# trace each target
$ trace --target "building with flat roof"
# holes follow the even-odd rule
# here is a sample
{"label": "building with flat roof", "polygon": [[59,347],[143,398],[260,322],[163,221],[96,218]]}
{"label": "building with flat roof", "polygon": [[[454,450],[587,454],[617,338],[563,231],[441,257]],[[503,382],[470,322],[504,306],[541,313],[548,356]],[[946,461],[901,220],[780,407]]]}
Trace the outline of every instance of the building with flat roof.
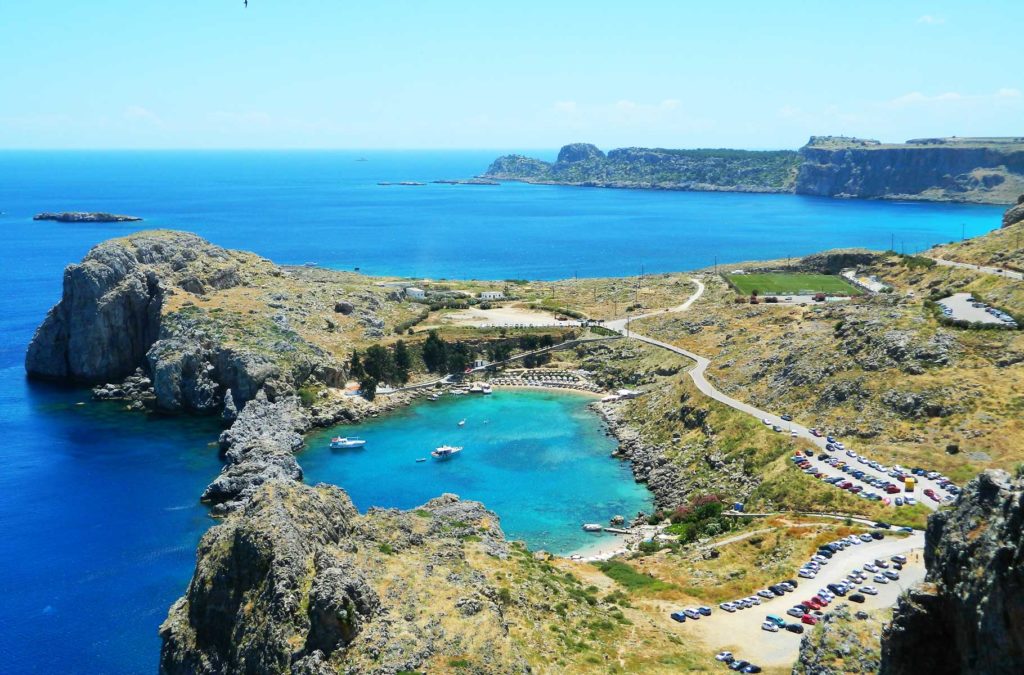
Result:
{"label": "building with flat roof", "polygon": [[480,300],[500,300],[505,298],[504,293],[501,291],[484,291],[480,293]]}

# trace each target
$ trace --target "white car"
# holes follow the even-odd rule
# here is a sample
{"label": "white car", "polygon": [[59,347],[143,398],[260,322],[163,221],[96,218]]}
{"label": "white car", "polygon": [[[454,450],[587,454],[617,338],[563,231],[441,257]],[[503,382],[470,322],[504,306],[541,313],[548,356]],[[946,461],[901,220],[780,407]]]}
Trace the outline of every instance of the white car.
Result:
{"label": "white car", "polygon": [[883,584],[888,584],[889,580],[884,576],[880,574],[876,574],[873,579],[876,583]]}
{"label": "white car", "polygon": [[905,497],[905,502],[908,506],[912,506],[917,504],[917,502],[916,498],[908,496],[909,497]]}
{"label": "white car", "polygon": [[764,589],[757,592],[758,595],[764,598],[769,599],[775,597],[773,593],[766,589]]}
{"label": "white car", "polygon": [[734,604],[730,602],[724,602],[720,604],[720,608],[725,611],[732,613],[736,611],[736,608]]}
{"label": "white car", "polygon": [[809,579],[815,579],[816,573],[812,570],[803,568],[798,571],[798,576],[802,578]]}
{"label": "white car", "polygon": [[762,630],[770,632],[778,632],[779,628],[777,624],[773,622],[769,621],[764,621],[761,626]]}
{"label": "white car", "polygon": [[734,655],[729,651],[723,651],[718,653],[714,658],[719,661],[724,661]]}
{"label": "white car", "polygon": [[761,599],[756,596],[749,596],[751,597],[747,598],[748,602],[749,602],[754,605],[760,605],[761,603]]}
{"label": "white car", "polygon": [[878,591],[876,587],[869,585],[867,585],[860,588],[860,592],[869,595],[877,595]]}
{"label": "white car", "polygon": [[851,537],[849,540],[851,544],[855,545],[859,545],[863,543],[862,540],[855,535],[851,535]]}
{"label": "white car", "polygon": [[763,418],[762,420],[763,424],[770,426],[772,425],[772,421],[767,418]]}
{"label": "white car", "polygon": [[871,563],[866,563],[863,567],[865,571],[873,573],[879,573],[879,568],[875,565]]}
{"label": "white car", "polygon": [[870,534],[865,533],[860,535],[861,542],[862,541],[866,543],[869,543],[873,541],[873,539]]}

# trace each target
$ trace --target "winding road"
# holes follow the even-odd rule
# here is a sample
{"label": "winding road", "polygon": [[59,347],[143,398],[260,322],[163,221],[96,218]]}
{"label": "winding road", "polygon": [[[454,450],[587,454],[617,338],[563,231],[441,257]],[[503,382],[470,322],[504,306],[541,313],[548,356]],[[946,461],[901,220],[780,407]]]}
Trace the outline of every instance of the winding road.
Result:
{"label": "winding road", "polygon": [[[635,332],[630,329],[630,324],[635,320],[672,313],[686,312],[704,294],[706,287],[698,278],[690,278],[698,288],[685,302],[675,307],[606,322],[604,327],[617,332],[625,337],[649,344],[683,356],[694,361],[696,365],[688,371],[697,389],[707,396],[730,407],[782,428],[789,432],[795,432],[797,437],[805,439],[821,450],[825,450],[826,439],[812,435],[808,428],[794,422],[783,420],[780,416],[735,399],[720,391],[706,379],[705,372],[711,362],[708,358],[682,348]],[[867,490],[877,491],[877,489],[823,462],[809,458],[816,470],[834,477],[841,477]],[[939,504],[922,495],[925,488],[930,488],[943,495],[941,488],[932,481],[920,477],[917,488],[913,494],[918,501],[934,511]],[[886,480],[893,480],[888,475],[872,469],[864,463],[857,467],[869,475]]]}
{"label": "winding road", "polygon": [[1006,278],[1017,280],[1024,280],[1024,273],[1002,268],[983,266],[953,261],[938,258],[928,257],[941,266],[952,267],[956,267],[999,276]]}

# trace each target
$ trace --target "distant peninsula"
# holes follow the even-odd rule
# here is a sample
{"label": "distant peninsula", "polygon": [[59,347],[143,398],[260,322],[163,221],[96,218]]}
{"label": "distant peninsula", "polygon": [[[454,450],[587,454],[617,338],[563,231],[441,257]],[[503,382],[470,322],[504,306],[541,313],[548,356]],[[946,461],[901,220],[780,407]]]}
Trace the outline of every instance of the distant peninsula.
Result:
{"label": "distant peninsula", "polygon": [[800,150],[775,150],[620,148],[605,153],[592,144],[574,143],[562,147],[554,163],[519,155],[505,155],[495,160],[481,177],[486,179],[594,187],[697,191],[717,191],[803,194],[841,198],[894,199],[1009,204],[1024,190],[1024,137],[986,138],[932,138],[911,140],[901,144],[886,144],[875,140],[830,136],[814,136]]}
{"label": "distant peninsula", "polygon": [[88,222],[93,223],[128,222],[135,222],[144,220],[141,217],[113,214],[101,212],[43,212],[34,216],[33,220],[40,221],[52,221],[70,223]]}

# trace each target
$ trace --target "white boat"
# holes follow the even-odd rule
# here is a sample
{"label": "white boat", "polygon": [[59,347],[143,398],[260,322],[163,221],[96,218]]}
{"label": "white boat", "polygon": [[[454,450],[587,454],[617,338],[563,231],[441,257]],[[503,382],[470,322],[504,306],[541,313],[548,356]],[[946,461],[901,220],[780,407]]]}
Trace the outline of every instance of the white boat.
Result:
{"label": "white boat", "polygon": [[466,421],[464,418],[457,423],[457,426],[461,427],[465,426]]}
{"label": "white boat", "polygon": [[484,384],[482,387],[482,393],[486,395],[488,394],[492,394],[492,387],[488,384]]}
{"label": "white boat", "polygon": [[602,530],[603,526],[599,524],[593,523],[587,523],[582,526],[582,530],[589,532],[598,532]]}
{"label": "white boat", "polygon": [[348,449],[365,447],[366,441],[355,437],[336,437],[331,439],[330,446],[331,449]]}
{"label": "white boat", "polygon": [[435,401],[439,400],[439,395],[437,394],[431,394],[429,398],[430,401]]}
{"label": "white boat", "polygon": [[471,385],[470,390],[469,388],[470,393],[483,393],[484,390],[482,385],[478,382],[476,382]]}
{"label": "white boat", "polygon": [[431,452],[431,456],[439,460],[444,460],[449,459],[462,451],[463,447],[443,445]]}

